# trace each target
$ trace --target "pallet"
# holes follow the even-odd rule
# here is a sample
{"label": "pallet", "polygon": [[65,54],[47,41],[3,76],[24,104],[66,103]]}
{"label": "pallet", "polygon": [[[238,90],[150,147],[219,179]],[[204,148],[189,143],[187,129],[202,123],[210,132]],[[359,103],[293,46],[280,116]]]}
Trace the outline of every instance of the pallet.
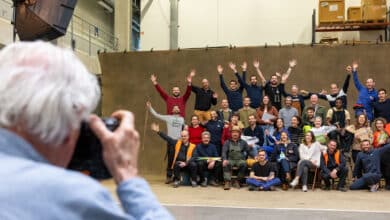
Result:
{"label": "pallet", "polygon": [[320,27],[322,25],[337,25],[342,24],[346,21],[328,21],[324,22],[326,21],[323,21],[319,22]]}
{"label": "pallet", "polygon": [[385,23],[388,21],[385,19],[367,19],[363,20],[363,23]]}
{"label": "pallet", "polygon": [[344,22],[347,24],[354,23],[361,23],[364,21],[362,20],[348,20]]}

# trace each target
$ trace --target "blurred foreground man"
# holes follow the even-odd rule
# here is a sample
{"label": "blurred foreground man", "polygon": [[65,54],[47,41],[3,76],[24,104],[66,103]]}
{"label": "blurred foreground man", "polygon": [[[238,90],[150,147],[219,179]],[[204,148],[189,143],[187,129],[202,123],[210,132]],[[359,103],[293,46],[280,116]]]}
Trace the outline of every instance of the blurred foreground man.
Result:
{"label": "blurred foreground man", "polygon": [[[97,80],[76,57],[71,51],[58,48],[48,43],[36,42],[11,44],[0,51],[0,98],[2,105],[0,109],[0,175],[2,179],[0,186],[0,220],[15,219],[49,219],[80,220],[91,219],[95,220],[120,219],[170,219],[174,218],[157,202],[146,181],[138,176],[137,164],[139,144],[139,136],[134,127],[134,117],[131,112],[120,110],[111,115],[120,121],[119,127],[112,133],[98,117],[90,114],[96,107],[100,94]],[[71,159],[79,134],[80,125],[82,120],[89,121],[90,126],[102,143],[104,160],[117,185],[117,194],[122,206],[120,207],[107,190],[96,181],[80,173],[64,169]]]}

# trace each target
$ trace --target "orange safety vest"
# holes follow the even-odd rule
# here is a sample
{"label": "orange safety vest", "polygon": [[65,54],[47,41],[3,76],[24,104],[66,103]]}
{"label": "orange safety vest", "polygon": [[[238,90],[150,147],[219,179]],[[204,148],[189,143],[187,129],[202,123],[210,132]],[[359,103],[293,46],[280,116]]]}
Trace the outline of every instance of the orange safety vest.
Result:
{"label": "orange safety vest", "polygon": [[[335,154],[334,152],[335,158],[336,165],[339,165],[340,163],[340,151],[336,150]],[[326,167],[328,164],[329,158],[327,152],[324,152],[323,154]]]}
{"label": "orange safety vest", "polygon": [[[171,166],[172,170],[176,161],[176,159],[180,150],[181,144],[182,146],[182,141],[180,140],[178,140],[175,146],[175,151],[173,163],[172,164]],[[194,150],[196,146],[194,144],[190,143],[187,151],[187,162],[192,156],[193,150]]]}

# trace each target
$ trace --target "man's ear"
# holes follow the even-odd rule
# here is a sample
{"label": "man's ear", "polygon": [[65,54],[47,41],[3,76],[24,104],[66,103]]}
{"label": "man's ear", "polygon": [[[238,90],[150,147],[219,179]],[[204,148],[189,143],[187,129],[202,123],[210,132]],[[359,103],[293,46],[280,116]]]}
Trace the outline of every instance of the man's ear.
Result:
{"label": "man's ear", "polygon": [[61,156],[62,157],[61,164],[58,164],[58,165],[63,167],[67,167],[73,155],[74,151],[76,147],[77,141],[79,137],[80,131],[77,129],[72,129],[63,141],[61,145],[57,147],[59,147],[59,149],[62,149]]}

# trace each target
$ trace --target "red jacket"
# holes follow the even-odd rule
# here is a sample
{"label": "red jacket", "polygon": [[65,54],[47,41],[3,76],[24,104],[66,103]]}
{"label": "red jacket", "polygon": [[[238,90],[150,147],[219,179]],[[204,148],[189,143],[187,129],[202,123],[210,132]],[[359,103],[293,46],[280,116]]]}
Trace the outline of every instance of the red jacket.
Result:
{"label": "red jacket", "polygon": [[180,114],[184,119],[185,117],[185,106],[188,99],[191,94],[191,86],[189,85],[187,85],[186,91],[184,95],[182,96],[176,97],[170,96],[161,88],[159,84],[156,84],[155,87],[157,91],[158,91],[161,97],[165,100],[166,104],[166,106],[167,114],[171,115],[172,113],[173,106],[177,105],[180,109]]}

